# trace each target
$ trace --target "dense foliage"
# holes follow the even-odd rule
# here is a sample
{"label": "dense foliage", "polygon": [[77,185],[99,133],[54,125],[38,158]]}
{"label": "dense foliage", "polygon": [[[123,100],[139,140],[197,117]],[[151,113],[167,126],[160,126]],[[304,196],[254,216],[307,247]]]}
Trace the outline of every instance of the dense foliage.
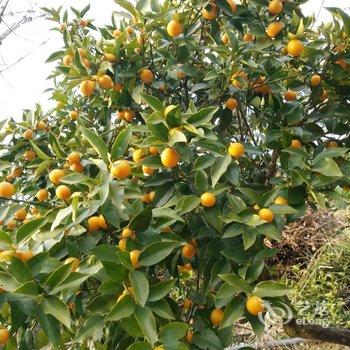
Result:
{"label": "dense foliage", "polygon": [[270,279],[264,260],[277,254],[268,242],[280,239],[283,227],[303,214],[308,205],[330,207],[350,186],[349,131],[350,55],[349,51],[350,17],[340,10],[330,9],[334,16],[334,23],[314,28],[312,18],[303,17],[298,5],[306,1],[244,0],[238,5],[232,0],[217,0],[213,3],[198,1],[139,1],[135,7],[125,0],[115,0],[127,12],[115,12],[110,25],[97,29],[86,15],[89,9],[68,11],[44,9],[63,37],[64,48],[50,55],[48,61],[59,62],[51,75],[53,82],[52,97],[58,107],[45,113],[41,108],[23,113],[23,120],[3,122],[1,162],[3,181],[0,185],[2,230],[0,234],[0,275],[2,318],[0,341],[8,349],[39,349],[48,344],[60,349],[118,349],[141,350],[222,349],[232,342],[233,322],[243,319],[250,322],[256,334],[264,332],[263,317],[268,306],[283,306],[288,288]]}

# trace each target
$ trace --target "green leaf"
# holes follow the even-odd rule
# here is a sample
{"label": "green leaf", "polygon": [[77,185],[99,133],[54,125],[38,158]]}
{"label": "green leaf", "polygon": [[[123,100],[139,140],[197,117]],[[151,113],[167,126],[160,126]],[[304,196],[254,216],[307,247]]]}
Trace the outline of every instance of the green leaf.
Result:
{"label": "green leaf", "polygon": [[137,307],[135,311],[135,317],[139,325],[142,330],[145,337],[151,345],[153,347],[155,343],[157,340],[157,331],[156,324],[152,311],[148,307],[140,308],[142,307]]}
{"label": "green leaf", "polygon": [[244,187],[238,187],[237,189],[243,194],[249,198],[253,203],[258,204],[260,203],[261,199],[259,194],[254,190],[250,188]]}
{"label": "green leaf", "polygon": [[135,17],[138,18],[139,16],[139,14],[137,10],[129,1],[125,0],[114,0],[116,4],[117,4],[122,7],[130,13]]}
{"label": "green leaf", "polygon": [[232,299],[225,309],[221,323],[219,329],[223,329],[223,328],[232,326],[234,322],[241,318],[244,312],[245,303],[243,298],[239,297],[234,297],[236,298]]}
{"label": "green leaf", "polygon": [[156,264],[166,258],[173,250],[175,248],[179,246],[179,242],[163,241],[159,241],[161,242],[156,242],[152,243],[144,248],[141,252],[140,256],[139,257],[139,263],[143,266],[151,266]]}
{"label": "green leaf", "polygon": [[195,185],[196,189],[200,194],[205,192],[208,188],[208,178],[206,172],[203,170],[197,170],[195,176]]}
{"label": "green leaf", "polygon": [[128,126],[128,127],[120,131],[117,136],[112,146],[111,151],[111,159],[114,160],[119,158],[123,155],[127,148],[131,138],[132,134],[130,126]]}
{"label": "green leaf", "polygon": [[164,109],[163,103],[157,98],[151,95],[146,94],[142,93],[141,96],[141,97],[145,104],[149,105],[154,111],[161,112],[163,113]]}
{"label": "green leaf", "polygon": [[134,270],[136,271],[131,271],[129,272],[129,276],[133,290],[134,296],[137,301],[142,307],[145,306],[149,293],[149,282],[144,272],[138,271]]}
{"label": "green leaf", "polygon": [[46,218],[39,218],[30,221],[21,226],[18,230],[16,234],[16,240],[17,244],[21,244],[27,240],[41,228],[46,222]]}
{"label": "green leaf", "polygon": [[254,289],[253,294],[258,296],[261,297],[280,297],[285,295],[289,293],[290,292],[290,288],[288,288],[283,284],[279,282],[270,280],[272,281],[264,281],[257,284]]}
{"label": "green leaf", "polygon": [[44,332],[49,340],[54,346],[58,346],[60,337],[60,327],[58,322],[54,317],[49,314],[45,313],[43,304],[40,304],[37,309],[37,313],[36,316]]}
{"label": "green leaf", "polygon": [[152,211],[150,206],[148,206],[132,219],[129,226],[131,229],[137,232],[143,231],[147,229],[152,219]]}
{"label": "green leaf", "polygon": [[155,302],[147,304],[155,314],[156,313],[158,316],[167,320],[173,320],[175,317],[168,303],[165,299],[162,299]]}
{"label": "green leaf", "polygon": [[81,130],[83,135],[100,156],[105,163],[107,164],[109,163],[108,156],[108,150],[107,146],[104,142],[98,135],[86,128],[81,126],[80,128]]}
{"label": "green leaf", "polygon": [[228,167],[231,163],[231,157],[228,153],[223,157],[217,158],[212,166],[211,176],[212,186],[213,187],[215,186],[220,179],[222,175],[226,172]]}
{"label": "green leaf", "polygon": [[252,292],[252,288],[249,283],[234,274],[218,274],[219,277],[230,285],[242,291],[247,294],[249,294]]}
{"label": "green leaf", "polygon": [[38,147],[34,142],[30,140],[31,145],[36,154],[40,159],[45,160],[49,160],[52,158],[49,156]]}
{"label": "green leaf", "polygon": [[1,288],[6,291],[10,292],[14,292],[19,286],[19,284],[17,280],[14,277],[9,274],[5,272],[1,272],[0,270],[0,288]]}
{"label": "green leaf", "polygon": [[189,325],[185,323],[181,322],[173,322],[167,324],[161,328],[159,336],[159,340],[163,343],[170,342],[184,338],[189,328]]}
{"label": "green leaf", "polygon": [[61,301],[58,297],[54,296],[50,296],[42,305],[43,305],[43,309],[46,314],[50,314],[55,317],[55,318],[69,329],[70,329],[70,313],[67,305]]}
{"label": "green leaf", "polygon": [[213,115],[217,112],[218,108],[219,107],[209,107],[202,109],[196,113],[192,114],[187,120],[188,123],[195,127],[200,126],[207,123],[212,119]]}
{"label": "green leaf", "polygon": [[333,159],[329,158],[323,158],[316,163],[312,170],[321,174],[325,176],[332,177],[342,177],[343,175],[337,164]]}
{"label": "green leaf", "polygon": [[187,143],[187,139],[185,135],[182,131],[176,130],[170,130],[169,135],[169,139],[168,144],[169,146],[173,146],[176,143]]}
{"label": "green leaf", "polygon": [[52,272],[49,276],[46,281],[45,286],[48,290],[52,290],[56,287],[62,282],[71,274],[72,270],[71,266],[68,264],[61,266]]}
{"label": "green leaf", "polygon": [[134,343],[127,348],[126,350],[152,350],[152,349],[151,345],[148,342],[144,341],[140,341],[142,342],[138,342]]}
{"label": "green leaf", "polygon": [[79,341],[81,342],[87,339],[101,338],[99,337],[102,336],[103,326],[104,326],[103,317],[99,315],[94,315],[89,318],[88,317],[82,327],[79,328],[75,336],[75,341]]}
{"label": "green leaf", "polygon": [[171,280],[160,282],[150,287],[149,293],[148,302],[152,302],[157,301],[165,297],[170,291],[174,286],[176,279],[171,279]]}
{"label": "green leaf", "polygon": [[127,294],[120,299],[122,300],[117,301],[112,307],[109,313],[105,316],[105,321],[118,321],[122,319],[130,316],[134,313],[135,307],[135,305],[131,296]]}
{"label": "green leaf", "polygon": [[57,137],[54,133],[50,131],[49,136],[49,138],[52,150],[53,150],[57,158],[61,159],[64,158],[65,153]]}
{"label": "green leaf", "polygon": [[273,211],[274,214],[285,215],[290,214],[294,214],[298,212],[297,210],[292,207],[291,207],[287,205],[274,204],[270,206],[269,205],[269,209]]}

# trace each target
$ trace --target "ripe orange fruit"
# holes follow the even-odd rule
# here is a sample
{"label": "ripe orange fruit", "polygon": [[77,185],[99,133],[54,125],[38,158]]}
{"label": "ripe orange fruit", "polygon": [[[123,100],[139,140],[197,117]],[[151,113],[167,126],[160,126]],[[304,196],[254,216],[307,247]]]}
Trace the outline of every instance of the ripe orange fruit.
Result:
{"label": "ripe orange fruit", "polygon": [[148,149],[148,150],[151,155],[155,155],[159,154],[158,148],[154,146],[150,146]]}
{"label": "ripe orange fruit", "polygon": [[98,221],[100,228],[105,229],[109,228],[108,227],[107,223],[103,215],[102,214],[98,216]]}
{"label": "ripe orange fruit", "polygon": [[11,174],[12,177],[15,178],[20,177],[23,173],[23,172],[22,168],[18,167],[19,168],[14,169]]}
{"label": "ripe orange fruit", "polygon": [[126,160],[121,160],[114,163],[113,164],[110,171],[113,177],[120,179],[123,179],[128,177],[131,173],[131,168],[129,164]]}
{"label": "ripe orange fruit", "polygon": [[87,68],[91,68],[91,64],[89,60],[85,58],[82,58],[83,65]]}
{"label": "ripe orange fruit", "polygon": [[68,155],[66,159],[70,165],[75,164],[80,162],[81,158],[81,156],[79,152],[73,151],[75,152],[72,152]]}
{"label": "ripe orange fruit", "polygon": [[8,341],[9,337],[9,333],[7,329],[3,327],[1,327],[0,330],[0,345],[5,345]]}
{"label": "ripe orange fruit", "polygon": [[31,259],[34,255],[32,251],[28,251],[16,250],[15,253],[16,257],[21,260],[21,261],[25,263]]}
{"label": "ripe orange fruit", "polygon": [[65,185],[59,185],[56,190],[56,195],[59,199],[63,200],[67,200],[69,199],[71,195],[71,191],[69,187]]}
{"label": "ripe orange fruit", "polygon": [[245,149],[243,145],[244,144],[242,144],[238,142],[233,142],[235,143],[231,143],[229,147],[228,152],[231,156],[238,159],[239,158],[245,153]]}
{"label": "ripe orange fruit", "polygon": [[79,23],[79,27],[80,26],[84,28],[87,26],[88,26],[89,22],[88,20],[84,19],[80,19]]}
{"label": "ripe orange fruit", "polygon": [[182,33],[183,29],[182,25],[180,21],[174,19],[170,21],[167,26],[167,31],[168,35],[172,37],[176,37],[180,35]]}
{"label": "ripe orange fruit", "polygon": [[185,299],[183,303],[183,308],[186,312],[187,311],[192,307],[192,300],[188,299]]}
{"label": "ripe orange fruit", "polygon": [[82,163],[79,162],[77,163],[72,164],[69,168],[70,168],[70,170],[80,173],[83,173],[84,171],[84,167]]}
{"label": "ripe orange fruit", "polygon": [[16,219],[20,221],[26,220],[25,219],[27,215],[27,210],[24,208],[22,208],[20,209],[14,213],[15,220]]}
{"label": "ripe orange fruit", "polygon": [[26,152],[25,150],[24,156],[23,154],[24,160],[29,161],[31,161],[35,159],[36,155],[34,151],[32,150],[27,150]]}
{"label": "ripe orange fruit", "polygon": [[15,228],[16,224],[14,220],[9,220],[7,223],[6,228],[7,226],[7,229],[11,231]]}
{"label": "ripe orange fruit", "polygon": [[186,74],[182,69],[181,71],[180,69],[176,71],[176,77],[181,80],[181,79],[185,79],[186,78]]}
{"label": "ripe orange fruit", "polygon": [[139,149],[134,151],[132,156],[135,163],[137,164],[141,162],[144,158],[145,157],[145,153],[143,149]]}
{"label": "ripe orange fruit", "polygon": [[41,202],[45,201],[48,197],[49,194],[47,190],[45,189],[40,189],[36,194],[36,198],[37,198],[39,202]]}
{"label": "ripe orange fruit", "polygon": [[81,94],[86,97],[90,96],[94,93],[95,87],[95,81],[91,80],[85,80],[81,82],[80,87]]}
{"label": "ripe orange fruit", "polygon": [[131,121],[135,118],[135,114],[134,110],[130,109],[128,109],[124,111],[124,118],[125,120],[130,122]]}
{"label": "ripe orange fruit", "polygon": [[229,41],[229,38],[227,34],[225,33],[221,36],[221,40],[225,46]]}
{"label": "ripe orange fruit", "polygon": [[286,198],[281,196],[277,196],[279,197],[276,197],[274,203],[280,205],[288,205],[288,202]]}
{"label": "ripe orange fruit", "polygon": [[302,147],[302,145],[300,141],[296,139],[294,139],[293,141],[292,139],[291,146],[289,147],[298,149]]}
{"label": "ripe orange fruit", "polygon": [[201,195],[201,204],[205,207],[211,207],[215,205],[216,201],[215,195],[209,192],[206,192]]}
{"label": "ripe orange fruit", "polygon": [[134,31],[132,27],[128,26],[126,29],[127,33],[131,35],[133,32]]}
{"label": "ripe orange fruit", "polygon": [[66,23],[60,23],[59,28],[62,32],[65,28],[66,30]]}
{"label": "ripe orange fruit", "polygon": [[274,214],[270,209],[266,208],[263,208],[259,210],[258,214],[261,220],[264,220],[268,222],[272,222],[274,219]]}
{"label": "ripe orange fruit", "polygon": [[59,169],[54,169],[49,173],[49,177],[50,181],[54,184],[58,184],[63,177],[65,176],[65,172],[63,170]]}
{"label": "ripe orange fruit", "polygon": [[260,297],[252,295],[250,296],[249,296],[246,302],[246,308],[249,313],[253,315],[257,315],[262,312],[264,311],[265,307],[263,301]]}
{"label": "ripe orange fruit", "polygon": [[5,198],[10,198],[14,195],[15,191],[15,187],[10,183],[5,181],[0,183],[0,197]]}
{"label": "ripe orange fruit", "polygon": [[73,61],[73,56],[71,55],[66,55],[63,57],[63,61],[62,61],[65,66],[69,66]]}
{"label": "ripe orange fruit", "polygon": [[284,23],[282,22],[274,22],[270,24],[269,25],[266,30],[267,35],[271,38],[275,38],[282,30],[284,27]]}
{"label": "ripe orange fruit", "polygon": [[116,60],[116,56],[113,54],[109,53],[105,53],[103,57],[103,60],[110,62],[115,62]]}
{"label": "ripe orange fruit", "polygon": [[294,57],[298,57],[302,53],[304,48],[303,44],[300,40],[296,39],[293,39],[289,41],[287,45],[287,50],[288,54]]}
{"label": "ripe orange fruit", "polygon": [[142,171],[144,175],[148,175],[150,176],[154,174],[155,169],[152,169],[154,168],[148,166],[142,165]]}
{"label": "ripe orange fruit", "polygon": [[78,116],[78,112],[76,111],[70,111],[69,115],[71,119],[71,120],[75,121],[73,120],[77,120]]}
{"label": "ripe orange fruit", "polygon": [[39,130],[44,130],[46,128],[46,124],[45,122],[41,120],[42,121],[38,121],[36,125],[36,129]]}
{"label": "ripe orange fruit", "polygon": [[92,216],[88,218],[88,231],[91,232],[98,231],[100,228],[100,221],[98,216]]}
{"label": "ripe orange fruit", "polygon": [[193,258],[196,252],[196,250],[194,246],[190,244],[185,244],[182,249],[182,256],[185,258],[189,259]]}
{"label": "ripe orange fruit", "polygon": [[113,82],[110,76],[105,74],[99,77],[98,82],[99,86],[103,89],[108,89],[112,88]]}
{"label": "ripe orange fruit", "polygon": [[346,69],[348,65],[348,64],[343,58],[339,58],[336,62],[335,60],[335,64],[339,65],[342,69]]}
{"label": "ripe orange fruit", "polygon": [[120,239],[118,245],[118,246],[121,251],[125,251],[126,249],[126,239]]}
{"label": "ripe orange fruit", "polygon": [[255,38],[253,34],[249,33],[245,33],[247,34],[244,34],[243,39],[243,41],[248,42],[252,42],[254,39]]}
{"label": "ripe orange fruit", "polygon": [[140,71],[139,77],[142,82],[146,84],[149,84],[153,82],[154,78],[154,76],[151,70],[147,68],[142,68]]}
{"label": "ripe orange fruit", "polygon": [[320,85],[321,81],[322,81],[321,77],[317,74],[314,74],[311,78],[310,80],[311,86],[315,87]]}
{"label": "ripe orange fruit", "polygon": [[117,38],[123,33],[118,29],[115,29],[113,32],[113,36]]}
{"label": "ripe orange fruit", "polygon": [[272,0],[269,5],[268,8],[269,13],[272,15],[276,15],[282,12],[283,8],[283,5],[280,0]]}
{"label": "ripe orange fruit", "polygon": [[30,140],[28,139],[32,139],[33,135],[33,130],[29,129],[27,130],[23,133],[23,136],[24,138]]}
{"label": "ripe orange fruit", "polygon": [[223,313],[224,313],[222,309],[221,309],[218,308],[213,310],[210,317],[211,321],[211,322],[214,326],[218,326],[221,322],[223,318]]}
{"label": "ripe orange fruit", "polygon": [[329,141],[326,146],[327,150],[329,148],[336,148],[338,147],[338,143],[335,141]]}
{"label": "ripe orange fruit", "polygon": [[118,82],[116,82],[113,86],[113,90],[118,91],[122,90],[123,87],[122,83]]}
{"label": "ripe orange fruit", "polygon": [[202,13],[203,18],[207,20],[212,20],[215,18],[216,18],[218,11],[217,5],[215,3],[211,3],[205,8],[203,8]]}
{"label": "ripe orange fruit", "polygon": [[141,266],[138,261],[139,256],[141,252],[140,250],[134,250],[130,252],[130,259],[132,264],[134,268],[137,268]]}
{"label": "ripe orange fruit", "polygon": [[152,202],[155,196],[155,191],[152,191],[148,193],[148,197],[150,202]]}
{"label": "ripe orange fruit", "polygon": [[74,257],[70,257],[68,258],[64,261],[65,266],[66,265],[71,265],[72,272],[75,272],[77,268],[78,264],[79,266],[80,260],[78,258]]}
{"label": "ripe orange fruit", "polygon": [[237,9],[237,6],[234,0],[227,0],[227,1],[229,4],[233,13],[235,13]]}
{"label": "ripe orange fruit", "polygon": [[190,331],[187,331],[185,338],[188,343],[192,343],[193,339],[193,335],[194,335],[193,331],[189,330]]}
{"label": "ripe orange fruit", "polygon": [[226,103],[226,107],[231,110],[233,110],[237,108],[237,104],[238,104],[236,99],[231,97],[227,99]]}
{"label": "ripe orange fruit", "polygon": [[180,158],[178,153],[175,149],[171,148],[166,148],[161,154],[161,161],[164,166],[168,168],[172,168],[178,165]]}
{"label": "ripe orange fruit", "polygon": [[131,237],[129,238],[135,239],[136,237],[135,231],[131,230],[131,229],[127,227],[122,230],[121,237],[125,239]]}
{"label": "ripe orange fruit", "polygon": [[296,92],[292,90],[288,90],[284,93],[284,97],[286,101],[292,101],[296,100],[297,96],[297,92]]}

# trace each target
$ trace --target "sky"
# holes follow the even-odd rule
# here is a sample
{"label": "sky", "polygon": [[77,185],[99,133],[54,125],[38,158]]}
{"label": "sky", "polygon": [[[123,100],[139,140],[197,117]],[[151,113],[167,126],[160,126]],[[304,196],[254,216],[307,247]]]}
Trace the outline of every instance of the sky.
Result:
{"label": "sky", "polygon": [[[53,68],[53,64],[45,64],[46,59],[51,53],[60,50],[63,44],[61,36],[58,32],[50,31],[53,23],[39,17],[28,23],[24,24],[17,30],[6,38],[0,46],[0,120],[9,117],[19,120],[23,109],[33,109],[36,102],[48,107],[48,94],[44,92],[51,84],[47,77]],[[94,18],[96,26],[109,24],[112,12],[118,9],[113,0],[76,0],[72,1],[52,0],[10,0],[4,20],[5,23],[0,24],[0,34],[6,30],[6,24],[9,25],[22,17],[22,11],[32,9],[37,11],[42,7],[57,7],[63,3],[74,4],[74,8],[81,9],[90,3],[91,8],[86,17]],[[338,7],[347,10],[350,14],[350,0],[310,0],[303,5],[303,10],[306,15],[316,14],[318,22],[325,22],[331,18],[325,7]],[[32,16],[39,16],[41,12],[34,12]]]}

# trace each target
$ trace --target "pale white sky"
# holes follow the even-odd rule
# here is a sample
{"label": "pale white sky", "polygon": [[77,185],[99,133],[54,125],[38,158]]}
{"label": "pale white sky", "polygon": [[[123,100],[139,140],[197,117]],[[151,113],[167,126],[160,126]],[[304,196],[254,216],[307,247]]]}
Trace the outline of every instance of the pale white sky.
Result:
{"label": "pale white sky", "polygon": [[[11,117],[18,120],[24,108],[32,109],[37,101],[48,107],[48,95],[42,92],[50,86],[50,82],[46,79],[52,69],[53,65],[43,63],[51,53],[60,49],[62,45],[61,36],[58,32],[49,31],[53,23],[40,18],[20,27],[15,33],[10,35],[0,46],[0,119]],[[91,8],[86,17],[95,19],[97,25],[109,24],[112,12],[118,9],[113,0],[76,0],[72,1],[62,0],[10,0],[8,9],[16,13],[30,8],[37,9],[41,7],[57,7],[62,4],[66,6],[73,4],[75,8],[81,9],[90,2]],[[330,17],[329,13],[322,7],[322,0],[309,0],[303,7],[304,12],[308,15],[315,13],[320,21],[327,21]],[[324,0],[323,7],[338,7],[349,10],[350,6],[350,0]],[[3,19],[9,25],[16,19],[21,18],[19,13],[15,17],[10,14]],[[5,67],[11,65],[23,56],[27,56],[8,70],[2,71]],[[0,35],[7,29],[4,24],[0,24]]]}

